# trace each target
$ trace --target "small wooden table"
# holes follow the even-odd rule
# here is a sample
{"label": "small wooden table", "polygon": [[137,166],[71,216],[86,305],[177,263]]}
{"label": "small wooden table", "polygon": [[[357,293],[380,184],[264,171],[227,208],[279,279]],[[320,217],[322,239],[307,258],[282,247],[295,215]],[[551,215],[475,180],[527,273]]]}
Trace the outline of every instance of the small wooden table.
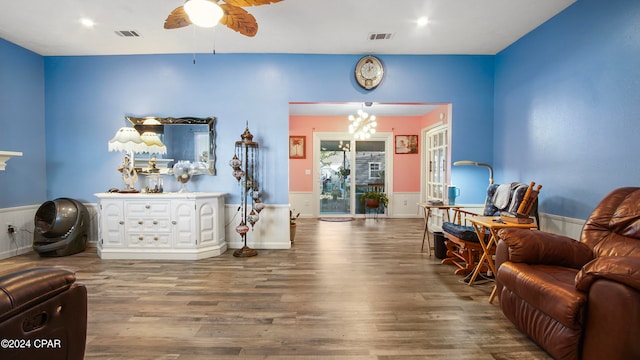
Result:
{"label": "small wooden table", "polygon": [[[482,266],[485,261],[495,277],[496,273],[495,265],[490,250],[497,245],[497,231],[503,228],[516,228],[533,229],[538,227],[537,222],[523,224],[517,223],[505,222],[498,216],[476,216],[466,218],[472,225],[477,235],[483,251],[482,255],[473,273],[468,285],[472,285],[481,269]],[[495,295],[496,290],[495,285],[488,302],[492,302]],[[486,231],[488,230],[489,232],[488,237]]]}
{"label": "small wooden table", "polygon": [[449,204],[434,205],[424,202],[422,202],[417,204],[422,208],[425,224],[422,241],[421,252],[423,252],[424,248],[425,239],[427,240],[428,250],[428,254],[431,255],[431,248],[428,236],[429,230],[428,225],[430,216],[431,216],[432,209],[438,209],[445,210],[447,219],[447,221],[452,221],[450,220],[449,209],[458,209],[462,207],[461,205],[447,205]]}

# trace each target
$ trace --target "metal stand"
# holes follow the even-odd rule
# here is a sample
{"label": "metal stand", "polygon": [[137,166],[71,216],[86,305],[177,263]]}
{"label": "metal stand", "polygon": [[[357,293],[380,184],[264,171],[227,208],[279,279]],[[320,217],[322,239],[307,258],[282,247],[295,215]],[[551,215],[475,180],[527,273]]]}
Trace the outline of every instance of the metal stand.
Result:
{"label": "metal stand", "polygon": [[[250,257],[255,256],[259,253],[254,249],[247,246],[247,234],[249,231],[249,223],[252,228],[259,219],[259,214],[264,207],[260,199],[260,192],[258,188],[258,174],[256,170],[256,160],[259,146],[258,143],[253,141],[253,135],[249,132],[248,125],[241,137],[242,141],[235,141],[235,155],[229,164],[233,169],[233,176],[237,179],[240,186],[241,204],[240,208],[241,214],[241,222],[235,229],[242,237],[244,246],[233,253],[234,257]],[[251,199],[251,211],[248,213],[249,199]]]}

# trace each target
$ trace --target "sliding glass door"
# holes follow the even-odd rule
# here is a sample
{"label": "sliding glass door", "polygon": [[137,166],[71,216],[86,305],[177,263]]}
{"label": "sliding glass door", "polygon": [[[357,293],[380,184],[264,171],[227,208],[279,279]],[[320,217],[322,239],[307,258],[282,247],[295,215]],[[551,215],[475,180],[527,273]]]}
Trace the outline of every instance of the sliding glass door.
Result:
{"label": "sliding glass door", "polygon": [[325,133],[318,136],[315,142],[316,152],[320,155],[316,157],[318,173],[316,192],[318,201],[317,208],[320,217],[344,217],[374,213],[379,215],[386,213],[386,209],[382,207],[375,209],[367,209],[360,200],[360,195],[365,192],[370,191],[388,192],[386,172],[388,162],[387,155],[387,138],[354,141],[348,134],[334,133]]}
{"label": "sliding glass door", "polygon": [[351,140],[347,138],[339,140],[321,140],[319,149],[320,159],[319,167],[320,169],[320,216],[337,215],[350,215],[352,207],[351,192]]}
{"label": "sliding glass door", "polygon": [[386,209],[383,207],[372,209],[367,209],[362,201],[360,201],[360,195],[365,192],[372,191],[377,191],[382,193],[386,193],[385,179],[386,167],[386,140],[367,140],[365,141],[356,141],[355,148],[355,185],[356,191],[355,195],[356,205],[356,214],[374,213],[379,214],[384,213]]}

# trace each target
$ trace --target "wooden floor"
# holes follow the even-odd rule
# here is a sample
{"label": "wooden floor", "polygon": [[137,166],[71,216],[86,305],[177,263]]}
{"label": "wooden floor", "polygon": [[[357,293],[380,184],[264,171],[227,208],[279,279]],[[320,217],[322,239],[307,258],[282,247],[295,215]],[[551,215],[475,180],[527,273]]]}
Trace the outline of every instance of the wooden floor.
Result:
{"label": "wooden floor", "polygon": [[343,359],[354,360],[379,359],[548,359],[547,355],[506,320],[497,305],[487,303],[491,285],[467,286],[453,272],[453,268],[420,251],[423,221],[419,219],[362,219],[349,222],[328,222],[302,218],[298,223],[296,240],[291,250],[261,250],[255,258],[234,258],[229,250],[220,257],[193,261],[100,260],[92,248],[81,254],[59,258],[40,258],[33,253],[0,261],[1,272],[42,265],[60,266],[76,271],[78,280],[88,286],[89,308],[86,359]]}

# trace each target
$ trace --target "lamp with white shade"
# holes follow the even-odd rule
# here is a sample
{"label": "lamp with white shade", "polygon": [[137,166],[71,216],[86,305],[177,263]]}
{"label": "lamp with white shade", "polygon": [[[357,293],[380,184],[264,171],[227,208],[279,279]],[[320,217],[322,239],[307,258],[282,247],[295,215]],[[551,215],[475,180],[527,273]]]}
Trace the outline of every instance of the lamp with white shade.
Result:
{"label": "lamp with white shade", "polygon": [[125,152],[125,156],[122,167],[117,170],[122,171],[122,177],[126,187],[118,192],[127,193],[134,193],[138,192],[134,186],[137,181],[138,177],[137,173],[133,164],[134,160],[133,158],[135,153],[141,153],[147,151],[147,146],[143,141],[141,136],[136,129],[129,127],[122,127],[117,131],[115,135],[108,143],[108,147],[109,151],[120,151]]}

